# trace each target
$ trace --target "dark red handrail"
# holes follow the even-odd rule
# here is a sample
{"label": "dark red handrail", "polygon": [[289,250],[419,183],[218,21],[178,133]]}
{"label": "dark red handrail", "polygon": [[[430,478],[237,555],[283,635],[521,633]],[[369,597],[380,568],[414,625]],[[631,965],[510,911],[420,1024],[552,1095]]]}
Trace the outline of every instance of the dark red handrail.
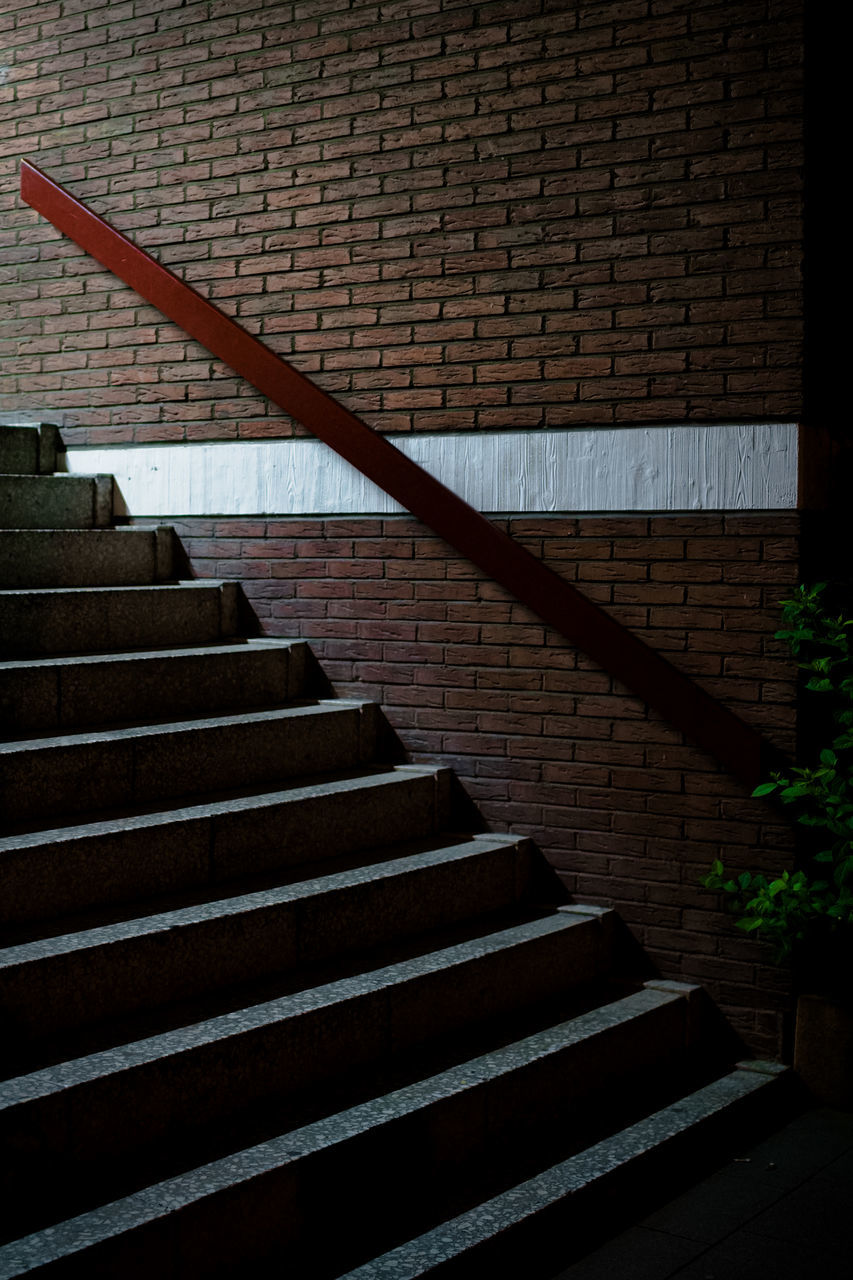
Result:
{"label": "dark red handrail", "polygon": [[564,637],[631,689],[750,787],[757,783],[776,754],[759,733],[524,548],[203,297],[99,217],[28,161],[21,161],[21,193],[23,200],[287,413],[311,431]]}

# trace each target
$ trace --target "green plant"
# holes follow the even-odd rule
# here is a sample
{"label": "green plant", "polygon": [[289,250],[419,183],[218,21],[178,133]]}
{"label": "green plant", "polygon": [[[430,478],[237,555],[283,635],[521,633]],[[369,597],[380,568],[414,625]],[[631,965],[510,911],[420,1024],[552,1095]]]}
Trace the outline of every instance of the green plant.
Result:
{"label": "green plant", "polygon": [[754,797],[776,795],[781,802],[796,807],[796,821],[814,831],[814,848],[802,868],[773,877],[747,871],[733,876],[718,859],[701,882],[707,889],[723,893],[740,929],[771,942],[777,959],[787,959],[795,945],[822,932],[853,924],[853,650],[851,646],[852,619],[830,615],[822,599],[826,583],[810,587],[800,586],[793,598],[783,602],[783,627],[775,636],[787,641],[801,669],[808,674],[805,688],[824,699],[833,725],[831,743],[819,751],[817,762],[812,767],[793,767],[787,776],[777,772],[753,790]]}

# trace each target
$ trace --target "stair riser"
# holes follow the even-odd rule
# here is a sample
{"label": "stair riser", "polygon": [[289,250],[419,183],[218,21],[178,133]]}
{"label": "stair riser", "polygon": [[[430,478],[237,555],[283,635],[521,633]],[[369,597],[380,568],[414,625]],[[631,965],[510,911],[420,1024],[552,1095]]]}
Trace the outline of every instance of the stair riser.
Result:
{"label": "stair riser", "polygon": [[222,653],[213,650],[97,660],[82,658],[0,666],[0,724],[7,737],[21,736],[29,732],[71,731],[92,724],[129,723],[199,714],[215,715],[233,710],[277,705],[307,694],[306,645],[283,643],[265,648],[251,644]]}
{"label": "stair riser", "polygon": [[6,475],[15,474],[28,474],[33,475],[39,473],[39,436],[37,428],[17,428],[0,425],[0,474]]}
{"label": "stair riser", "polygon": [[171,529],[157,530],[140,529],[114,530],[32,530],[16,531],[0,530],[0,588],[33,588],[144,585],[166,580],[173,576],[173,538]]}
{"label": "stair riser", "polygon": [[55,425],[42,423],[15,427],[0,424],[0,475],[25,475],[52,474],[57,468],[58,454],[62,446],[59,430]]}
{"label": "stair riser", "polygon": [[41,593],[9,592],[3,597],[0,615],[0,657],[33,656],[203,644],[236,634],[238,589],[234,583],[210,585],[74,590]]}
{"label": "stair riser", "polygon": [[[348,1112],[282,1139],[278,1155],[247,1153],[235,1178],[210,1197],[204,1175],[189,1175],[203,1197],[173,1211],[171,1223],[158,1217],[129,1237],[115,1239],[109,1247],[109,1260],[118,1275],[134,1249],[163,1275],[202,1274],[215,1265],[243,1265],[262,1257],[290,1258],[297,1271],[310,1260],[313,1275],[328,1275],[381,1247],[391,1220],[396,1231],[417,1232],[439,1212],[451,1212],[470,1188],[471,1170],[484,1162],[500,1161],[517,1136],[518,1124],[501,1106],[508,1091],[525,1101],[524,1124],[547,1133],[557,1113],[564,1121],[583,1110],[605,1087],[630,1089],[635,1049],[655,1042],[675,1056],[684,1042],[684,1016],[676,1001],[640,1015],[587,1040],[566,1044],[532,1061],[523,1061],[496,1078],[472,1079],[449,1090],[426,1081],[415,1106],[398,1110],[393,1099],[356,1120]],[[168,1225],[181,1245],[175,1271],[163,1270],[163,1229]],[[324,1231],[330,1202],[336,1205],[336,1232]],[[7,1194],[19,1196],[22,1178],[19,1174]]]}
{"label": "stair riser", "polygon": [[[547,1136],[556,1116],[571,1130],[571,1117],[584,1121],[587,1107],[606,1108],[606,1090],[634,1090],[634,1054],[650,1041],[659,1045],[665,1057],[677,1056],[683,1044],[684,1030],[680,1009],[670,1006],[632,1021],[600,1037],[521,1068],[470,1093],[465,1092],[443,1100],[423,1113],[378,1128],[344,1144],[341,1149],[327,1148],[297,1167],[286,1181],[288,1197],[295,1183],[302,1220],[296,1230],[277,1228],[275,1212],[269,1214],[266,1227],[267,1255],[280,1265],[289,1257],[316,1268],[315,1275],[336,1275],[356,1258],[381,1251],[391,1221],[395,1230],[414,1235],[434,1220],[437,1207],[448,1216],[469,1200],[472,1183],[487,1169],[503,1165],[526,1128],[529,1150],[538,1131]],[[321,1234],[329,1199],[341,1207],[334,1236]],[[508,1095],[525,1102],[518,1116],[504,1106]],[[192,1240],[201,1257],[210,1244],[193,1233]],[[262,1246],[243,1240],[243,1253],[256,1249],[262,1256]],[[378,1176],[365,1179],[358,1171],[369,1169]],[[230,1257],[237,1262],[234,1245]]]}
{"label": "stair riser", "polygon": [[235,807],[214,819],[211,858],[213,879],[220,884],[251,872],[272,871],[283,866],[297,866],[307,861],[394,844],[437,831],[451,819],[450,771],[438,769],[428,786],[409,787],[409,778],[399,790],[378,788],[354,795],[351,802],[335,794],[334,803],[323,793],[289,814],[287,801],[264,812],[259,808]]}
{"label": "stair riser", "polygon": [[[5,1022],[19,1037],[33,1039],[233,985],[315,963],[510,906],[522,895],[529,870],[529,853],[508,844],[502,851],[472,852],[470,858],[336,891],[318,892],[311,898],[238,907],[215,918],[188,923],[166,920],[143,936],[125,936],[120,926],[103,932],[101,944],[38,958],[39,945],[15,949],[0,961],[0,1009]],[[18,959],[25,950],[34,958]]]}
{"label": "stair riser", "polygon": [[[246,1113],[312,1089],[345,1073],[367,1068],[381,1070],[395,1056],[456,1029],[460,1004],[466,1007],[465,1027],[518,1010],[532,996],[542,998],[581,982],[602,969],[602,956],[595,924],[553,933],[455,965],[450,970],[457,999],[451,1006],[446,1000],[447,971],[422,975],[329,1004],[319,1003],[295,1015],[123,1071],[112,1069],[111,1073],[4,1110],[0,1119],[0,1133],[16,1160],[6,1166],[4,1196],[23,1192],[25,1180],[18,1155],[26,1158],[34,1178],[43,1178],[50,1167],[89,1165],[89,1178],[98,1179],[103,1161],[132,1160],[152,1143],[214,1123],[219,1131]],[[600,1054],[591,1053],[595,1072],[577,1067],[572,1080],[582,1092],[596,1085]],[[540,1079],[560,1079],[559,1067],[549,1062],[535,1065]],[[683,1043],[683,1016],[674,1034],[679,1044]],[[541,1098],[538,1106],[553,1108],[556,1097]],[[525,1088],[497,1081],[489,1088]],[[527,971],[522,983],[515,970]]]}
{"label": "stair riser", "polygon": [[111,523],[113,500],[113,476],[17,475],[12,477],[0,475],[0,529],[79,529],[104,528]]}
{"label": "stair riser", "polygon": [[0,843],[0,910],[5,924],[51,918],[57,915],[211,883],[223,883],[239,877],[429,835],[450,820],[449,776],[440,770],[434,774],[398,773],[376,786],[328,793],[321,788],[304,797],[250,806],[220,806],[214,815],[194,816],[190,809],[159,823],[141,822],[121,829],[39,841],[38,836]]}
{"label": "stair riser", "polygon": [[789,1076],[737,1071],[623,1131],[480,1206],[341,1276],[341,1280],[444,1280],[489,1276],[496,1280],[515,1280],[528,1272],[533,1257],[542,1275],[561,1274],[567,1264],[671,1196],[676,1197],[702,1172],[711,1171],[785,1115],[791,1104]]}
{"label": "stair riser", "polygon": [[282,713],[281,718],[252,720],[207,728],[190,726],[179,732],[118,737],[103,741],[4,750],[0,755],[0,805],[9,823],[136,805],[203,792],[278,784],[308,774],[356,768],[373,757],[376,741],[378,708],[371,703],[358,707],[312,709],[311,714]]}

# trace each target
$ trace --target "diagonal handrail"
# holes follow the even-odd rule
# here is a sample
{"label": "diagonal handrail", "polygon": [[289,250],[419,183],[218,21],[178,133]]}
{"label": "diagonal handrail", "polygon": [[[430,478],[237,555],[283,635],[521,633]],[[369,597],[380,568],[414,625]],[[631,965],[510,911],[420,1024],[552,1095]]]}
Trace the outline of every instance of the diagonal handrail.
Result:
{"label": "diagonal handrail", "polygon": [[21,193],[23,200],[287,413],[317,436],[564,637],[647,702],[750,787],[756,785],[778,753],[753,728],[519,544],[224,313],[93,212],[26,159],[21,162]]}

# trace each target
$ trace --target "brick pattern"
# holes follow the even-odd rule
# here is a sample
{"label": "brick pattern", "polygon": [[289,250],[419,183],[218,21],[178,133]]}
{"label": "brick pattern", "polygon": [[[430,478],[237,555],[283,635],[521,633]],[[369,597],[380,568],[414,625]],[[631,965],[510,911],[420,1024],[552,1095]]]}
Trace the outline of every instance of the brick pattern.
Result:
{"label": "brick pattern", "polygon": [[[414,520],[399,517],[382,519],[187,520],[177,524],[196,574],[240,578],[267,634],[306,637],[341,693],[378,698],[412,758],[453,765],[493,829],[509,829],[536,838],[573,893],[586,900],[615,905],[664,974],[706,984],[755,1049],[778,1054],[787,992],[785,976],[770,964],[764,947],[737,934],[696,881],[718,853],[738,868],[790,865],[791,834],[770,808],[750,797],[712,761],[635,698]],[[788,751],[794,748],[794,665],[786,649],[771,637],[778,624],[778,603],[798,580],[799,517],[792,515],[708,515],[512,519],[506,526],[520,540]]]}
{"label": "brick pattern", "polygon": [[0,39],[8,69],[0,89],[0,411],[50,415],[79,443],[289,435],[294,424],[24,206],[17,197],[18,157],[25,154],[375,426],[396,431],[799,417],[801,412],[800,163],[801,4],[785,0],[607,0],[579,5],[570,0],[406,0],[263,3],[259,0],[63,0],[0,0]]}

